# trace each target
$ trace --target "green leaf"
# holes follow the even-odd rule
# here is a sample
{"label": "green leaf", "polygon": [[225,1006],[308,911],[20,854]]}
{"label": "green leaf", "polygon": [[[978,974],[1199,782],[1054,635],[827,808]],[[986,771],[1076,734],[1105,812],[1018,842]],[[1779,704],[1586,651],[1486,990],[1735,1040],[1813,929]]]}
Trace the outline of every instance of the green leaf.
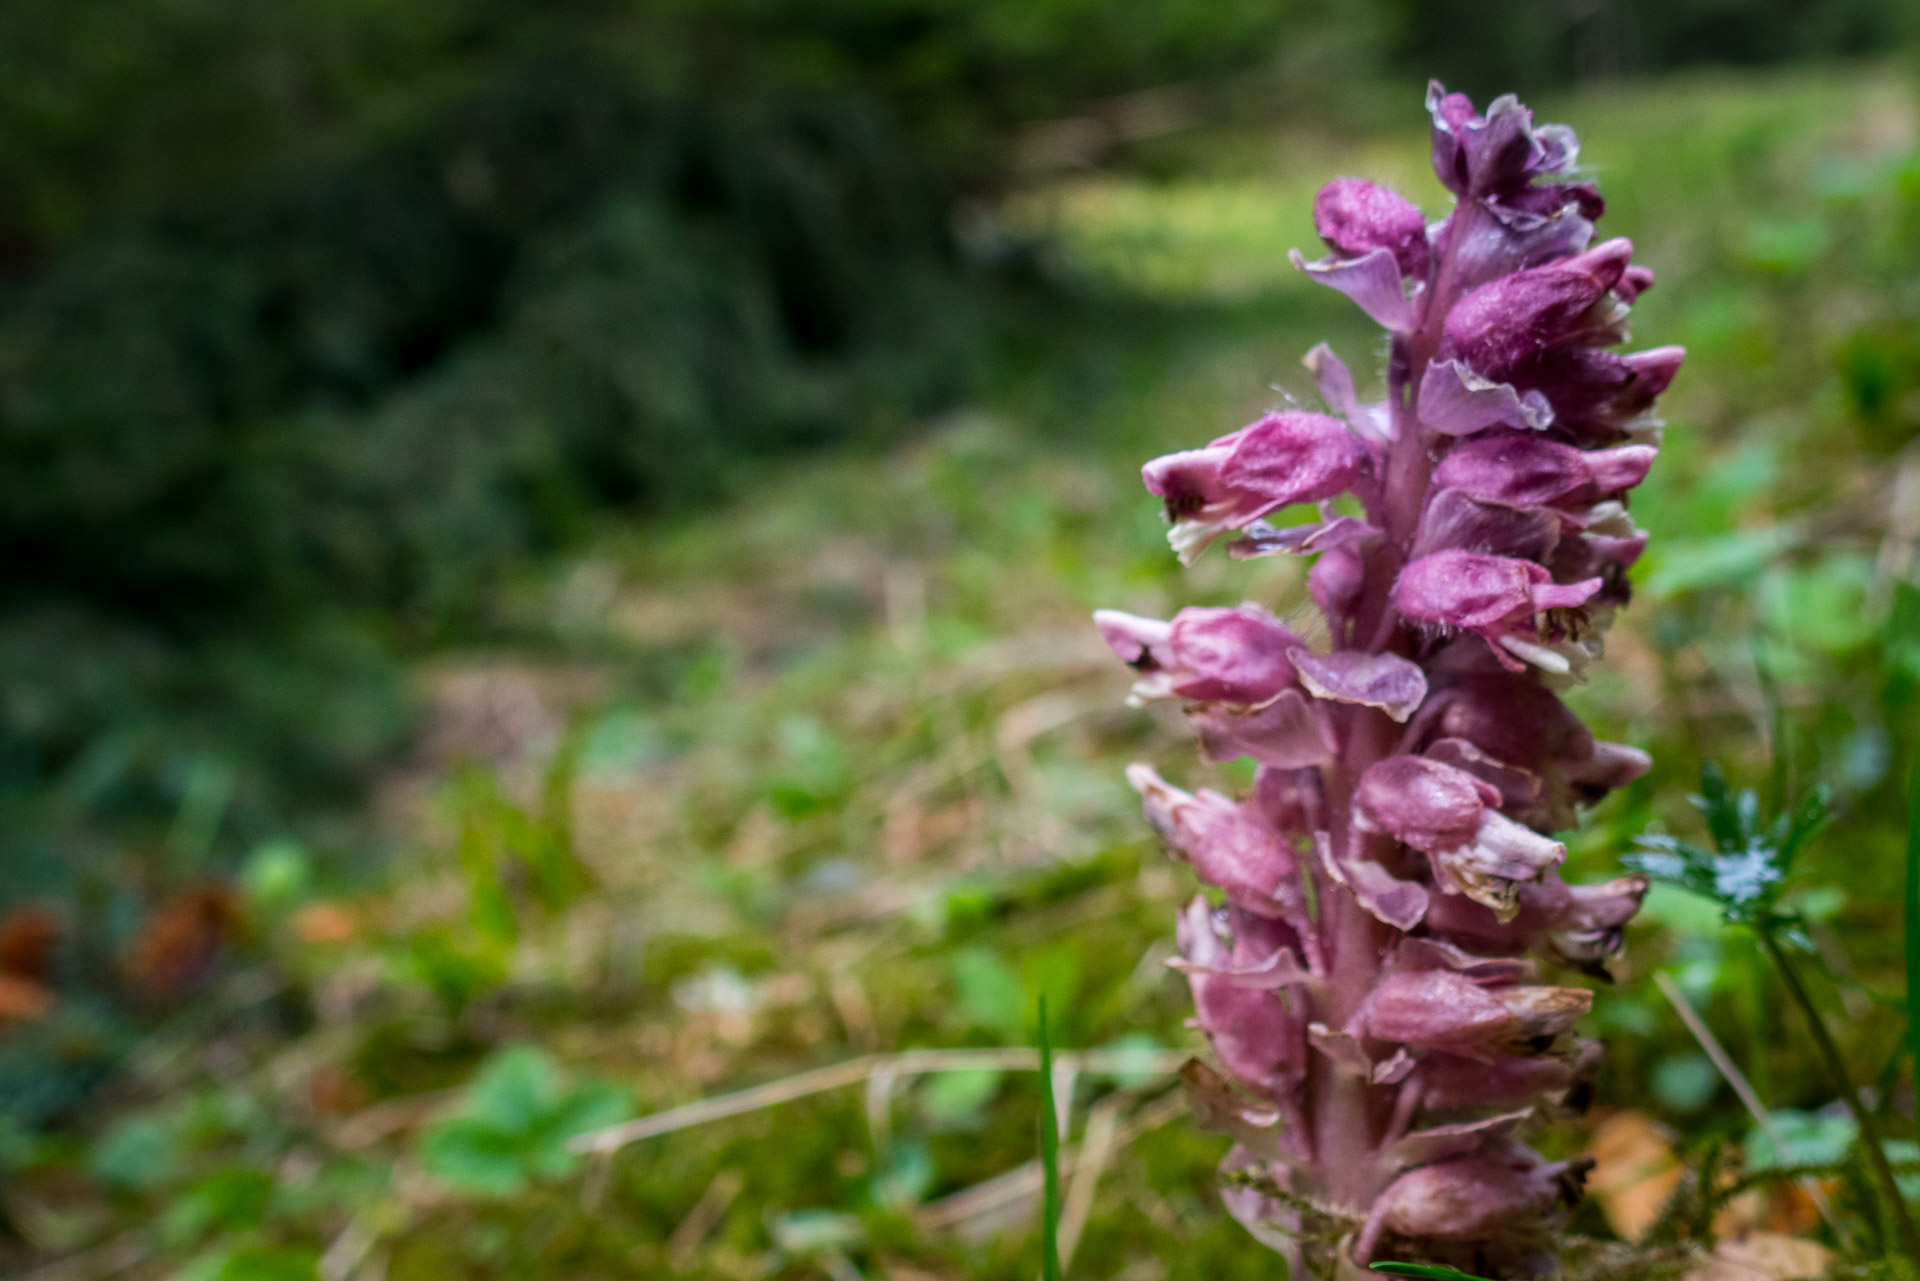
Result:
{"label": "green leaf", "polygon": [[842,1212],[820,1209],[796,1211],[778,1216],[768,1225],[775,1244],[784,1253],[802,1256],[825,1251],[843,1251],[861,1244],[866,1238],[866,1227],[858,1217]]}
{"label": "green leaf", "polygon": [[204,1253],[173,1274],[172,1281],[319,1281],[319,1255],[312,1251],[293,1248],[247,1247],[238,1248],[222,1247]]}
{"label": "green leaf", "polygon": [[1859,1137],[1859,1129],[1853,1118],[1843,1112],[1834,1114],[1782,1109],[1772,1113],[1773,1128],[1781,1140],[1778,1146],[1766,1132],[1756,1127],[1749,1132],[1745,1144],[1747,1169],[1756,1170],[1783,1165],[1827,1164],[1839,1162]]}
{"label": "green leaf", "polygon": [[230,1168],[217,1172],[196,1184],[169,1206],[162,1220],[162,1236],[171,1243],[185,1243],[201,1239],[211,1234],[257,1227],[264,1221],[274,1188],[273,1178],[264,1172],[249,1168]]}
{"label": "green leaf", "polygon": [[1739,851],[1748,846],[1751,806],[1741,804],[1742,798],[1730,788],[1720,767],[1715,762],[1708,762],[1702,766],[1701,789],[1694,802],[1705,818],[1717,849],[1723,854]]}
{"label": "green leaf", "polygon": [[257,907],[274,912],[284,911],[296,905],[307,893],[312,877],[311,861],[305,850],[295,841],[279,840],[259,846],[249,856],[240,873],[240,881],[250,902]]}
{"label": "green leaf", "polygon": [[934,1130],[948,1132],[978,1129],[985,1121],[983,1111],[999,1090],[1004,1074],[997,1070],[984,1069],[937,1073],[929,1079],[920,1096],[921,1111]]}
{"label": "green leaf", "polygon": [[507,1197],[520,1193],[529,1182],[524,1142],[474,1118],[452,1118],[431,1128],[422,1140],[420,1154],[423,1167],[440,1181],[458,1190],[485,1196]]}
{"label": "green leaf", "polygon": [[491,1056],[470,1088],[465,1115],[508,1133],[525,1133],[531,1129],[543,1112],[553,1107],[562,1091],[559,1069],[548,1054],[532,1046],[520,1045],[506,1048]]}
{"label": "green leaf", "polygon": [[152,1190],[174,1180],[180,1167],[180,1143],[173,1126],[150,1118],[134,1117],[117,1122],[97,1143],[90,1154],[88,1165],[93,1176],[111,1187],[144,1191]]}
{"label": "green leaf", "polygon": [[1432,1281],[1486,1281],[1486,1279],[1451,1268],[1435,1265],[1387,1261],[1370,1264],[1371,1270],[1392,1276],[1426,1278]]}
{"label": "green leaf", "polygon": [[1753,531],[1745,531],[1707,539],[1671,542],[1658,556],[1657,566],[1645,580],[1646,595],[1655,599],[1665,599],[1703,588],[1745,583],[1798,539],[1797,529],[1779,526]]}
{"label": "green leaf", "polygon": [[1784,833],[1778,843],[1780,864],[1783,872],[1789,870],[1795,858],[1831,821],[1831,791],[1822,784],[1809,792],[1792,812]]}
{"label": "green leaf", "polygon": [[1816,788],[1789,811],[1763,823],[1758,795],[1750,789],[1733,790],[1716,764],[1703,766],[1701,792],[1692,800],[1705,819],[1715,846],[1711,850],[1663,833],[1644,834],[1636,839],[1636,850],[1622,861],[1656,880],[1681,888],[1717,903],[1728,921],[1766,929],[1795,925],[1795,915],[1779,906],[1791,863],[1828,822],[1829,802],[1826,788]]}
{"label": "green leaf", "polygon": [[318,1253],[295,1248],[273,1248],[255,1247],[236,1250],[227,1256],[214,1277],[214,1281],[318,1281]]}
{"label": "green leaf", "polygon": [[489,1059],[471,1085],[461,1114],[434,1125],[421,1140],[422,1166],[447,1185],[477,1195],[501,1197],[519,1194],[532,1180],[564,1178],[578,1169],[581,1158],[567,1147],[577,1135],[621,1121],[630,1113],[627,1093],[605,1081],[586,1081],[570,1088],[552,1057],[534,1046],[504,1048]]}
{"label": "green leaf", "polygon": [[957,1008],[971,1025],[993,1029],[1005,1035],[1018,1035],[1025,1021],[1024,989],[1019,977],[999,956],[985,947],[973,946],[954,952],[951,961],[957,992]]}

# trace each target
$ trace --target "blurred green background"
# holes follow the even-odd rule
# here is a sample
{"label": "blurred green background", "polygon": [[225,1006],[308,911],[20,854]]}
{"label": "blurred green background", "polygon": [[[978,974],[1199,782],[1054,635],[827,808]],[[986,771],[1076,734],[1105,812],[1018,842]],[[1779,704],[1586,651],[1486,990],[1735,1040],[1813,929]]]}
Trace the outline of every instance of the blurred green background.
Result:
{"label": "blurred green background", "polygon": [[[983,1069],[900,1081],[890,1108],[855,1090],[646,1143],[583,1175],[563,1139],[592,1125],[869,1051],[1024,1044],[1034,995],[1053,993],[1065,1044],[1140,1052],[1139,1068],[1083,1075],[1075,1127],[1154,1107],[1156,1054],[1192,1045],[1181,987],[1161,966],[1187,882],[1150,846],[1119,768],[1136,757],[1207,782],[1173,722],[1120,707],[1124,685],[1084,621],[1091,608],[1305,600],[1298,567],[1211,560],[1180,574],[1136,474],[1141,459],[1214,436],[1308,384],[1297,358],[1324,337],[1359,370],[1379,356],[1361,318],[1286,266],[1322,181],[1358,172],[1445,209],[1424,161],[1426,77],[1485,96],[1510,88],[1579,131],[1619,233],[1661,274],[1635,315],[1638,345],[1687,344],[1664,453],[1635,510],[1654,537],[1633,607],[1579,706],[1659,765],[1569,841],[1593,878],[1651,821],[1682,827],[1699,762],[1838,789],[1842,819],[1803,873],[1835,1018],[1909,1140],[1895,906],[1920,652],[1920,10],[1898,0],[1592,0],[1587,4],[1124,0],[414,0],[13,2],[0,12],[0,964],[0,1263],[121,1249],[126,1268],[211,1278],[589,1274],[1015,1276],[1032,1265],[1021,1205],[942,1201],[1029,1158],[1033,1080]],[[1683,1152],[1749,1125],[1645,976],[1669,967],[1767,1095],[1818,1143],[1846,1143],[1756,955],[1695,904],[1658,891],[1594,1023],[1614,1046],[1601,1103],[1666,1123]],[[1177,1124],[1117,1148],[1091,1192],[1077,1275],[1253,1277],[1272,1265],[1220,1212],[1207,1177],[1220,1145]]]}

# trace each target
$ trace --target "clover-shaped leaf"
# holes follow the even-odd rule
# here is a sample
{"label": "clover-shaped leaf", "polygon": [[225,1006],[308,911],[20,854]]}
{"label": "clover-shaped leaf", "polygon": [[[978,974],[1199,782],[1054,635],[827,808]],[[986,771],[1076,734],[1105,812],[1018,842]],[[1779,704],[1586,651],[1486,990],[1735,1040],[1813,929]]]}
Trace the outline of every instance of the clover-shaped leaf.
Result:
{"label": "clover-shaped leaf", "polygon": [[423,1138],[421,1154],[425,1167],[443,1182],[467,1192],[496,1196],[516,1195],[532,1180],[565,1177],[578,1167],[580,1157],[568,1149],[568,1141],[578,1135],[619,1121],[629,1115],[626,1093],[601,1080],[569,1085],[548,1055],[528,1045],[501,1050],[489,1060],[471,1087],[462,1113],[435,1124]]}

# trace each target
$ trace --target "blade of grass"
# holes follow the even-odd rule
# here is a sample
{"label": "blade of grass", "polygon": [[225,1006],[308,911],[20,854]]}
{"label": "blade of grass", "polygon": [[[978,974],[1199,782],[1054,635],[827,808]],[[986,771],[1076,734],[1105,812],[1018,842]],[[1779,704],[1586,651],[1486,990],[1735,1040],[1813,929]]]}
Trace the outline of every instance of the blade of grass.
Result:
{"label": "blade of grass", "polygon": [[1060,1271],[1057,1235],[1060,1197],[1058,1161],[1059,1138],[1053,1087],[1052,1057],[1045,997],[1041,996],[1038,1002],[1038,1027],[1042,1104],[1041,1133],[1041,1157],[1043,1169],[1042,1281],[1060,1281]]}
{"label": "blade of grass", "polygon": [[[1787,1150],[1770,1113],[1749,1082],[1671,977],[1660,970],[1652,974],[1654,982],[1703,1051],[1728,1083],[1783,1162]],[[1819,1183],[1811,1179],[1800,1180],[1802,1188],[1838,1239],[1845,1241],[1847,1237]]]}
{"label": "blade of grass", "polygon": [[1371,1270],[1393,1276],[1423,1278],[1429,1281],[1486,1281],[1486,1279],[1444,1266],[1389,1261],[1371,1264]]}
{"label": "blade of grass", "polygon": [[1905,991],[1908,1011],[1907,1041],[1913,1056],[1916,1079],[1920,1079],[1920,751],[1916,751],[1913,774],[1908,795],[1907,840],[1905,853],[1904,916]]}
{"label": "blade of grass", "polygon": [[1777,687],[1763,653],[1758,636],[1750,636],[1749,640],[1760,692],[1768,717],[1770,772],[1768,801],[1770,812],[1779,813],[1787,806],[1791,783],[1792,756],[1787,737],[1788,730],[1785,712]]}

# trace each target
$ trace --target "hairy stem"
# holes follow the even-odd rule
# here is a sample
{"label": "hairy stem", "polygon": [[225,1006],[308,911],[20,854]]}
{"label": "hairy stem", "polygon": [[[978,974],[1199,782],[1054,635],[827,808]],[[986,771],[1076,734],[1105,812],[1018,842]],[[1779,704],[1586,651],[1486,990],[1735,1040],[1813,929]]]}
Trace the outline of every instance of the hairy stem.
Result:
{"label": "hairy stem", "polygon": [[1814,1043],[1833,1084],[1856,1121],[1875,1177],[1889,1206],[1904,1250],[1911,1259],[1920,1264],[1920,1231],[1916,1226],[1883,1148],[1871,1114],[1867,1110],[1824,1021],[1796,972],[1771,930],[1763,927],[1757,934],[1809,1026]]}

